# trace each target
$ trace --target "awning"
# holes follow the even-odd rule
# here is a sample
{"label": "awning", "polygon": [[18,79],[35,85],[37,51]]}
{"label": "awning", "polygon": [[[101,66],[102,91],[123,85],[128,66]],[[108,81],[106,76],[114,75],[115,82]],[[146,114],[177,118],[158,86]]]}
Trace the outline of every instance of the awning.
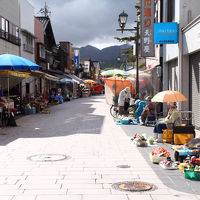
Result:
{"label": "awning", "polygon": [[11,89],[21,82],[24,78],[26,78],[30,77],[30,73],[26,72],[13,71],[3,70],[4,71],[0,71],[0,84],[3,90],[7,89],[9,92],[9,89]]}
{"label": "awning", "polygon": [[64,74],[67,76],[73,79],[75,82],[80,83],[84,83],[84,81],[75,75],[71,74]]}
{"label": "awning", "polygon": [[2,76],[6,76],[11,75],[12,76],[26,78],[30,77],[30,73],[26,72],[12,71],[6,70],[2,70],[4,71],[0,71],[0,75]]}
{"label": "awning", "polygon": [[68,77],[65,75],[57,74],[55,74],[53,75],[57,77],[61,80],[57,83],[72,83],[73,82],[72,78]]}
{"label": "awning", "polygon": [[43,77],[49,80],[53,81],[57,81],[61,80],[57,77],[46,73],[41,71],[32,71],[31,74],[33,76],[39,77]]}

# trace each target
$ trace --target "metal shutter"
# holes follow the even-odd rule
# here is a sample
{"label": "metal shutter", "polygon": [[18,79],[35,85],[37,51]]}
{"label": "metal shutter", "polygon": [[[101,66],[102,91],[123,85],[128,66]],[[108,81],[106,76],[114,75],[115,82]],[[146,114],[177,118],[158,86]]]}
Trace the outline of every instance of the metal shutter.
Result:
{"label": "metal shutter", "polygon": [[178,60],[176,59],[174,60],[169,62],[168,65],[168,86],[169,90],[173,90],[177,91],[178,89],[178,75],[177,77],[178,73]]}
{"label": "metal shutter", "polygon": [[197,52],[197,53],[190,55],[189,59],[190,69],[190,109],[193,111],[194,115],[194,122],[196,127],[200,128],[200,52]]}

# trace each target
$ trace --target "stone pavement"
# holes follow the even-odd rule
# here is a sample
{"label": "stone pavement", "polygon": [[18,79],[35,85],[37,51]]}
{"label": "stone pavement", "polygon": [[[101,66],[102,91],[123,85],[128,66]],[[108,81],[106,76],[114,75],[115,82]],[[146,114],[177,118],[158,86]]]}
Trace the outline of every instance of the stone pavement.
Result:
{"label": "stone pavement", "polygon": [[[93,97],[79,99],[55,106],[50,108],[52,114],[39,114],[26,116],[17,120],[18,127],[0,129],[0,200],[141,200],[156,200],[160,199],[189,200],[196,200],[200,199],[199,193],[197,194],[176,190],[163,182],[162,174],[157,172],[159,166],[153,166],[146,158],[146,154],[139,148],[135,147],[125,133],[132,132],[132,130],[125,130],[127,127],[115,125],[109,113],[109,106],[105,104],[105,96],[97,96]],[[145,192],[123,192],[116,190],[110,186],[114,183],[124,181],[136,181],[134,180],[148,182],[156,185],[156,190]],[[58,154],[70,156],[70,159],[56,161],[31,161],[28,157],[40,154]],[[117,165],[129,165],[131,168],[118,168]],[[184,186],[188,183],[182,178],[183,182],[176,183]],[[137,129],[144,131],[143,127],[137,126]],[[135,131],[136,126],[130,127]],[[50,156],[45,157],[48,160]]]}

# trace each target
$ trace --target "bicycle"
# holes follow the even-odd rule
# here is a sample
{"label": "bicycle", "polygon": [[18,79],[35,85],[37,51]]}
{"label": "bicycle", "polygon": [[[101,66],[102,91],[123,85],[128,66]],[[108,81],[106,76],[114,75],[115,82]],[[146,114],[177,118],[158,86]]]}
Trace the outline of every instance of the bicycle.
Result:
{"label": "bicycle", "polygon": [[112,104],[110,108],[110,113],[112,117],[117,118],[118,117],[119,109],[118,105],[116,104]]}
{"label": "bicycle", "polygon": [[[110,113],[112,117],[117,118],[118,118],[119,112],[119,108],[117,104],[112,104],[110,108]],[[134,103],[133,105],[129,105],[128,112],[129,114],[127,115],[133,115],[131,116],[135,117],[135,112],[137,108],[137,107]]]}

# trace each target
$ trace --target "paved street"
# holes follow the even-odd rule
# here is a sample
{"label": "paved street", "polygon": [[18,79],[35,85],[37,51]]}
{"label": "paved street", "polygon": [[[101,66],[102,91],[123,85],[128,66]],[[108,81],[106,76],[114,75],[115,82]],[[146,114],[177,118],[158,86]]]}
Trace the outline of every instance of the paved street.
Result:
{"label": "paved street", "polygon": [[[152,134],[152,127],[148,128],[134,125],[130,126],[123,126],[115,125],[109,111],[109,107],[105,102],[104,96],[93,96],[95,97],[77,99],[60,105],[50,107],[51,114],[45,114],[27,115],[17,120],[18,127],[0,129],[0,200],[157,200],[161,199],[186,200],[196,200],[200,199],[200,191],[196,188],[200,188],[200,183],[185,180],[182,174],[178,171],[173,171],[167,172],[149,162],[148,153],[153,147],[143,148],[138,148],[133,145],[130,138],[134,133],[145,133],[148,135]],[[155,185],[155,190],[146,192],[124,192],[116,190],[110,186],[114,183],[124,181],[137,181],[135,180],[151,183]],[[129,165],[131,168],[118,168],[117,165]],[[51,156],[56,160],[60,158],[63,160],[53,161],[48,161]],[[44,157],[42,156],[35,156],[39,154],[52,154]],[[67,155],[67,159],[63,159],[63,155]],[[59,156],[51,155],[54,154],[62,154]]]}

